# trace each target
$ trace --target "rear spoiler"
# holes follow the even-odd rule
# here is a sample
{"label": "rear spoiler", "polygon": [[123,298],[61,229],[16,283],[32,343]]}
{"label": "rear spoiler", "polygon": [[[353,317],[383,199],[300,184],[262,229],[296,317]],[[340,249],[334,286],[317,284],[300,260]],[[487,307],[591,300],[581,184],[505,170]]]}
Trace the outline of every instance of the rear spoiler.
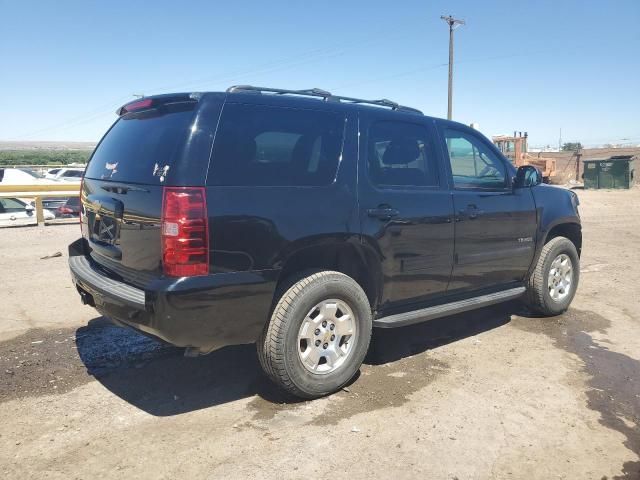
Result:
{"label": "rear spoiler", "polygon": [[161,105],[173,103],[196,103],[202,98],[202,93],[196,92],[192,93],[185,93],[160,95],[149,97],[143,97],[128,103],[118,108],[115,113],[119,116],[122,116],[128,113],[147,110],[155,108]]}

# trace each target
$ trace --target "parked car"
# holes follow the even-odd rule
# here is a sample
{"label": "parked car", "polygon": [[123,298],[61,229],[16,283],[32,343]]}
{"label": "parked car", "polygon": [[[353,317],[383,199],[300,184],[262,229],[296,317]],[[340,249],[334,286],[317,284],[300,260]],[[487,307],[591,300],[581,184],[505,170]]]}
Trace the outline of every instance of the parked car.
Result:
{"label": "parked car", "polygon": [[51,178],[48,173],[46,178],[50,178],[57,181],[61,181],[74,182],[80,183],[84,174],[84,168],[60,168]]}
{"label": "parked car", "polygon": [[29,185],[45,183],[52,183],[46,180],[43,176],[32,170],[24,168],[0,168],[0,185]]}
{"label": "parked car", "polygon": [[102,139],[89,161],[82,189],[81,238],[69,247],[71,276],[83,301],[115,321],[185,348],[188,355],[206,353],[224,346],[256,342],[261,365],[269,377],[292,394],[309,399],[335,392],[355,376],[367,351],[373,327],[399,327],[518,298],[539,315],[557,316],[569,307],[578,286],[582,237],[577,195],[571,191],[542,184],[540,172],[530,165],[516,169],[487,138],[465,125],[423,115],[420,111],[391,102],[339,97],[320,90],[295,91],[234,86],[225,93],[159,95],[132,102],[119,109],[119,119]]}
{"label": "parked car", "polygon": [[65,203],[57,208],[55,212],[56,217],[61,218],[66,218],[79,217],[80,211],[80,201],[79,197],[69,197]]}
{"label": "parked car", "polygon": [[[16,226],[37,224],[35,209],[33,206],[17,198],[0,198],[0,226]],[[51,211],[44,209],[44,220],[52,220],[56,217]]]}
{"label": "parked car", "polygon": [[[43,207],[53,212],[58,216],[58,209],[65,206],[70,197],[52,197],[48,198],[43,198]],[[35,205],[35,201],[33,204]]]}
{"label": "parked car", "polygon": [[45,175],[44,174],[45,178],[50,179],[54,179],[56,175],[61,169],[60,167],[56,167],[58,168],[49,169]]}

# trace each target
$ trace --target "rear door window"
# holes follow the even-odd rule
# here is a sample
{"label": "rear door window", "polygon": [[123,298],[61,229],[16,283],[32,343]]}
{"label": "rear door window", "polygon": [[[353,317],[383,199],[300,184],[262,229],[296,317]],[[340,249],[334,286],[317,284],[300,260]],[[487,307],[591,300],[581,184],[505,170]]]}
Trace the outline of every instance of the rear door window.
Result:
{"label": "rear door window", "polygon": [[335,178],[342,149],[345,121],[344,116],[331,112],[267,106],[238,104],[225,104],[214,145],[208,180],[208,185],[231,186],[318,186],[331,184]]}
{"label": "rear door window", "polygon": [[25,204],[17,199],[9,198],[0,198],[0,203],[1,211],[6,213],[13,212],[20,212],[25,211]]}
{"label": "rear door window", "polygon": [[369,131],[368,154],[368,167],[370,180],[377,186],[400,186],[433,187],[438,186],[437,160],[431,149],[428,132],[424,126],[400,121],[381,121],[373,124]]}
{"label": "rear door window", "polygon": [[191,102],[179,102],[181,103],[164,104],[150,110],[127,114],[117,121],[98,146],[88,166],[85,174],[87,178],[137,183],[159,183],[160,179],[166,175],[180,153],[189,134],[194,114],[195,103]]}

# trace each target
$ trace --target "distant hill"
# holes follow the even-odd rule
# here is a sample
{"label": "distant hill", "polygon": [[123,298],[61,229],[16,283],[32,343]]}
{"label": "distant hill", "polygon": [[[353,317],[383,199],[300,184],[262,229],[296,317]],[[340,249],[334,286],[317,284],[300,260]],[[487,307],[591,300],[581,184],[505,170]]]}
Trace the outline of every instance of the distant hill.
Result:
{"label": "distant hill", "polygon": [[10,142],[4,141],[0,143],[0,166],[37,165],[66,165],[72,163],[86,163],[93,150],[95,147],[95,143],[89,142],[17,142],[19,141]]}
{"label": "distant hill", "polygon": [[77,142],[69,141],[65,142],[43,141],[0,141],[0,151],[10,150],[14,151],[21,150],[36,150],[59,151],[72,150],[91,151],[95,148],[96,142]]}

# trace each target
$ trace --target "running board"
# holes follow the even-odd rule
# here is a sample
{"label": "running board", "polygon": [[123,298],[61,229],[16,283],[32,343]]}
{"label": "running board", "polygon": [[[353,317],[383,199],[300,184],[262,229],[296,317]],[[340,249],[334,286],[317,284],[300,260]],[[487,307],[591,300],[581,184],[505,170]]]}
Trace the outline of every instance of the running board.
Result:
{"label": "running board", "polygon": [[450,315],[461,313],[468,311],[514,299],[519,297],[526,291],[525,287],[519,287],[454,302],[399,314],[392,315],[373,320],[373,326],[381,328],[391,328],[409,325]]}

